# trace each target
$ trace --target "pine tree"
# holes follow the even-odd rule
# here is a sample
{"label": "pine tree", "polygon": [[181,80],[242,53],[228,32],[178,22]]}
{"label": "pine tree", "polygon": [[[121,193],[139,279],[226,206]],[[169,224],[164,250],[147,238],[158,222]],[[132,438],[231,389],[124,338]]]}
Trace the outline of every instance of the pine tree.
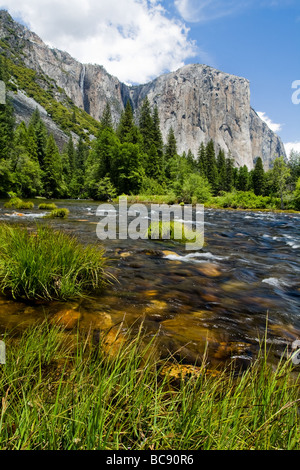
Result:
{"label": "pine tree", "polygon": [[186,159],[189,167],[192,173],[197,171],[197,162],[190,148],[187,155],[183,154],[183,157],[184,155]]}
{"label": "pine tree", "polygon": [[212,140],[210,140],[207,145],[206,148],[206,173],[207,179],[212,188],[213,194],[216,194],[218,189],[218,174],[216,160],[214,146],[214,144]]}
{"label": "pine tree", "polygon": [[220,149],[217,158],[218,181],[218,191],[225,191],[226,189],[226,162],[225,153],[224,151]]}
{"label": "pine tree", "polygon": [[11,165],[13,188],[21,197],[31,197],[39,193],[42,187],[41,178],[41,171],[36,152],[34,130],[31,124],[27,130],[25,123],[21,122],[17,128],[14,135],[14,139],[12,147],[11,160]]}
{"label": "pine tree", "polygon": [[278,189],[278,194],[281,200],[281,209],[284,209],[283,195],[287,184],[288,179],[290,176],[290,170],[285,161],[283,156],[282,156],[275,159],[272,171],[271,170],[273,180],[276,185]]}
{"label": "pine tree", "polygon": [[237,189],[240,191],[248,191],[249,187],[249,173],[248,168],[245,164],[244,166],[239,168],[238,172],[237,185]]}
{"label": "pine tree", "polygon": [[56,143],[52,134],[50,134],[47,140],[44,162],[43,182],[44,192],[47,197],[60,197],[62,188],[62,166],[61,157],[58,149]]}
{"label": "pine tree", "polygon": [[32,115],[29,123],[29,127],[33,126],[32,127],[34,131],[35,141],[37,156],[39,163],[41,168],[43,168],[45,154],[48,136],[48,133],[45,125],[41,118],[38,108],[36,108]]}
{"label": "pine tree", "polygon": [[13,107],[10,100],[6,93],[6,104],[0,104],[0,159],[7,159],[9,158],[12,147],[11,145],[13,140],[15,120]]}
{"label": "pine tree", "polygon": [[152,117],[150,104],[147,96],[143,102],[141,107],[139,119],[139,129],[141,134],[143,138],[143,150],[147,155],[149,151],[154,140],[154,125]]}
{"label": "pine tree", "polygon": [[254,190],[255,195],[262,195],[264,190],[264,186],[265,174],[261,157],[258,157],[257,161],[256,162],[252,176],[252,182]]}
{"label": "pine tree", "polygon": [[141,143],[141,137],[138,129],[135,124],[134,119],[133,110],[129,100],[128,100],[126,104],[125,110],[122,114],[117,131],[117,135],[121,143],[125,143],[125,142],[134,144]]}
{"label": "pine tree", "polygon": [[153,113],[152,122],[153,120],[153,132],[152,130],[153,138],[153,144],[154,144],[157,151],[158,156],[162,161],[163,157],[163,140],[160,126],[160,122],[157,104],[154,108]]}
{"label": "pine tree", "polygon": [[149,151],[148,156],[146,171],[146,175],[151,178],[158,180],[156,181],[161,181],[162,176],[162,172],[161,159],[158,154],[156,146],[152,143],[151,147]]}
{"label": "pine tree", "polygon": [[109,103],[107,102],[106,106],[105,106],[103,114],[100,122],[100,126],[101,130],[109,128],[108,129],[114,130],[113,129],[113,124],[111,112],[111,108]]}
{"label": "pine tree", "polygon": [[165,149],[164,158],[165,174],[167,178],[171,178],[171,171],[172,165],[177,156],[177,144],[174,132],[172,127],[171,127],[168,134],[166,147]]}
{"label": "pine tree", "polygon": [[73,141],[72,136],[70,136],[69,139],[67,146],[67,151],[68,161],[70,169],[70,172],[73,173],[75,169],[76,165],[76,153]]}
{"label": "pine tree", "polygon": [[201,176],[206,177],[207,175],[207,168],[206,155],[206,151],[204,143],[202,142],[199,148],[198,153],[197,164],[197,168],[201,175]]}
{"label": "pine tree", "polygon": [[80,171],[84,171],[85,163],[87,156],[87,150],[88,152],[87,146],[84,142],[83,138],[80,136],[77,146],[75,154],[75,163],[76,169]]}
{"label": "pine tree", "polygon": [[233,190],[234,186],[234,162],[233,158],[229,157],[227,158],[226,159],[226,178],[225,191],[230,192]]}

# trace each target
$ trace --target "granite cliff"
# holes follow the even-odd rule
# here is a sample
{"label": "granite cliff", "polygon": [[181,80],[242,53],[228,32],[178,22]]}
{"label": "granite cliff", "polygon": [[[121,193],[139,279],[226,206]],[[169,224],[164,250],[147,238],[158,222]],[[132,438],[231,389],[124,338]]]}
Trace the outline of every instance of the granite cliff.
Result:
{"label": "granite cliff", "polygon": [[[55,99],[59,102],[65,94],[78,108],[84,110],[96,120],[100,120],[107,102],[110,103],[113,120],[117,122],[129,98],[137,117],[143,99],[147,96],[152,106],[158,105],[162,134],[165,141],[171,126],[175,133],[179,153],[190,150],[196,155],[201,142],[207,143],[212,138],[217,148],[221,148],[232,155],[237,165],[246,165],[251,169],[256,158],[261,156],[266,170],[276,156],[285,155],[284,147],[279,137],[271,131],[250,106],[250,85],[248,80],[219,71],[208,66],[195,64],[185,66],[178,70],[161,76],[147,84],[138,86],[127,86],[111,75],[100,65],[82,64],[65,52],[48,47],[37,35],[13,20],[6,11],[0,11],[0,51],[15,60],[20,61],[27,68],[35,71],[39,77],[44,77],[44,81],[40,80],[41,84],[50,82],[55,91]],[[21,119],[20,91],[14,95],[14,103]]]}

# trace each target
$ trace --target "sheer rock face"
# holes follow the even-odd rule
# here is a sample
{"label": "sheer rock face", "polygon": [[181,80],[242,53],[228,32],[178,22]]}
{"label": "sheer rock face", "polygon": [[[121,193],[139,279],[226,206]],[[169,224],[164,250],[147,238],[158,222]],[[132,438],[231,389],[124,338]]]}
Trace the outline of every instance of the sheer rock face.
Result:
{"label": "sheer rock face", "polygon": [[190,149],[196,155],[201,142],[207,143],[211,139],[215,142],[216,146],[225,150],[228,155],[230,151],[238,166],[246,164],[251,169],[253,165],[250,124],[250,97],[249,82],[245,79],[223,73],[207,66],[199,65],[188,65],[175,72],[160,77],[148,85],[135,89],[132,93],[134,103],[138,107],[143,99],[147,95],[151,103],[158,106],[164,140],[166,140],[168,131],[172,126],[176,137],[179,154]]}
{"label": "sheer rock face", "polygon": [[[65,52],[50,48],[33,32],[13,21],[7,13],[2,11],[0,15],[0,38],[7,37],[8,29],[10,33],[10,49],[17,49],[26,66],[53,80],[77,106],[83,109],[96,119],[100,120],[107,102],[111,105],[113,121],[117,122],[128,99],[130,99],[137,117],[142,100],[147,96],[152,106],[158,105],[162,133],[165,143],[171,126],[176,136],[179,154],[191,150],[196,157],[201,142],[207,143],[211,138],[215,142],[217,151],[220,147],[233,157],[237,166],[247,165],[251,169],[257,157],[261,155],[266,170],[274,158],[281,155],[286,156],[283,144],[278,136],[271,131],[250,106],[250,89],[248,80],[222,72],[204,65],[187,65],[175,72],[165,74],[145,85],[129,87],[108,73],[101,65],[82,64]],[[56,100],[60,99],[59,92]],[[15,34],[11,36],[11,29]]]}

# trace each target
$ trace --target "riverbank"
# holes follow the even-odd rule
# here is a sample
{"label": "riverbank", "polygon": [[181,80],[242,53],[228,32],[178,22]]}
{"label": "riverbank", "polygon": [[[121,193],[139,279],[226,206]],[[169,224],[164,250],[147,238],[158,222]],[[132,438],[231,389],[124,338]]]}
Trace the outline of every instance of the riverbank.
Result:
{"label": "riverbank", "polygon": [[15,332],[7,332],[4,337],[7,352],[5,365],[0,366],[0,388],[2,399],[2,408],[0,422],[0,450],[236,450],[299,450],[299,377],[295,377],[295,368],[291,360],[281,360],[275,369],[267,363],[266,342],[262,347],[258,358],[248,370],[239,375],[230,368],[212,373],[205,362],[199,367],[180,366],[171,356],[169,360],[157,361],[155,354],[155,338],[145,346],[141,332],[133,338],[116,334],[114,341],[107,341],[108,333],[96,337],[90,333],[85,336],[78,331],[77,341],[71,343],[60,328],[44,323],[36,327],[30,328],[20,337],[15,338]]}
{"label": "riverbank", "polygon": [[[255,204],[255,199],[251,201],[244,200],[240,202],[234,199],[230,200],[220,196],[211,198],[207,201],[202,202],[190,201],[193,206],[197,204],[203,204],[205,209],[230,210],[248,211],[281,213],[289,213],[300,214],[300,211],[292,209],[280,209],[280,200],[278,199],[270,205],[266,202],[262,204]],[[149,204],[166,204],[170,205],[177,204],[186,205],[173,195],[127,195],[127,203],[130,204],[138,203]],[[113,201],[114,204],[118,204],[119,198],[115,198]]]}

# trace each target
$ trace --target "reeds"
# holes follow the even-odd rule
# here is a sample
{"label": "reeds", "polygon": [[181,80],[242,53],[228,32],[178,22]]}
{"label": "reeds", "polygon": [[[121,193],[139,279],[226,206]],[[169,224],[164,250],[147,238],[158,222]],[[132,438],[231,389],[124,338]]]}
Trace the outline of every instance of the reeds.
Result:
{"label": "reeds", "polygon": [[0,393],[3,401],[0,418],[0,449],[87,450],[99,449],[114,450],[273,450],[280,449],[291,450],[300,448],[298,407],[299,403],[299,382],[292,377],[293,365],[290,360],[280,362],[275,368],[268,364],[264,350],[245,372],[239,375],[231,368],[221,371],[216,376],[207,372],[205,362],[196,375],[182,380],[174,384],[171,377],[161,373],[168,362],[155,360],[155,339],[145,347],[141,332],[133,338],[128,335],[112,356],[104,347],[105,333],[98,344],[93,344],[90,337],[81,337],[78,333],[76,347],[68,350],[61,331],[45,324],[30,329],[15,343],[8,333],[4,339],[7,346],[7,363],[0,368]]}
{"label": "reeds", "polygon": [[96,245],[84,246],[73,237],[45,226],[37,226],[36,231],[30,231],[22,227],[3,224],[0,227],[0,291],[16,299],[19,298],[52,300],[56,299],[65,300],[80,297],[93,290],[103,287],[108,279],[105,273],[106,262],[103,249]]}

